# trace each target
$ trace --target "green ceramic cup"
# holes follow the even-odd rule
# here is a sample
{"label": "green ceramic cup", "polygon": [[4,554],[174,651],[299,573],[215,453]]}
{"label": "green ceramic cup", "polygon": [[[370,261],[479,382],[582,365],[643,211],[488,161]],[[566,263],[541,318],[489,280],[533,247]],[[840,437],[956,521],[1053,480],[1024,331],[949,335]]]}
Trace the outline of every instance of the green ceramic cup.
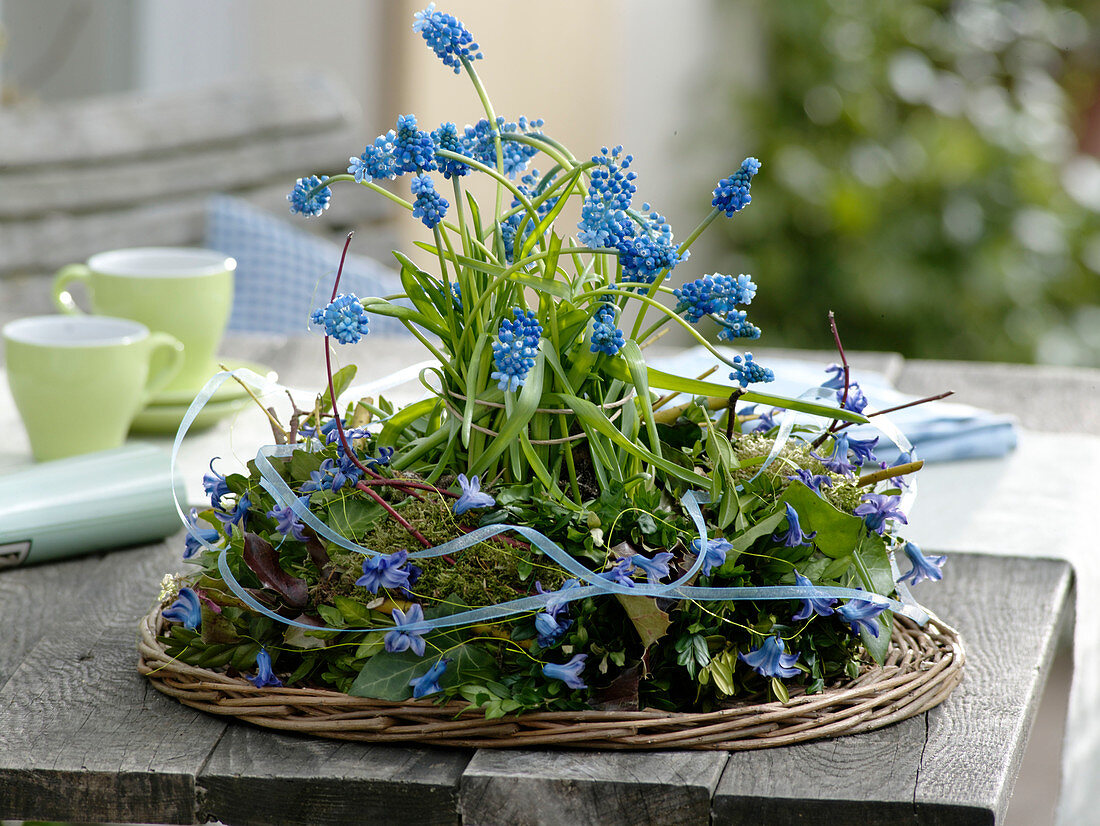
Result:
{"label": "green ceramic cup", "polygon": [[175,376],[184,362],[184,344],[166,333],[152,333],[143,324],[127,319],[98,316],[53,316],[26,317],[3,326],[8,381],[14,401],[26,428],[35,460],[42,461],[122,446],[132,420],[155,393],[163,389]]}
{"label": "green ceramic cup", "polygon": [[55,304],[65,314],[82,313],[69,290],[74,282],[84,282],[93,314],[132,319],[146,325],[151,331],[168,333],[183,343],[185,350],[184,366],[164,390],[171,391],[197,391],[217,369],[214,357],[227,325],[232,306],[235,260],[215,251],[195,248],[148,247],[116,250],[93,255],[87,263],[64,266],[55,276],[53,290]]}

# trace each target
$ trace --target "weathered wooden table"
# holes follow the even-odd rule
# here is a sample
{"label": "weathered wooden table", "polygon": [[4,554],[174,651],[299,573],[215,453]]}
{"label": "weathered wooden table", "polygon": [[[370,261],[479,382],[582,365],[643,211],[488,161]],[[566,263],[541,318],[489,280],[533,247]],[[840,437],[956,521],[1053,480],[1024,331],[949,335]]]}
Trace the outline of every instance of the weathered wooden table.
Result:
{"label": "weathered wooden table", "polygon": [[[953,553],[944,582],[917,590],[917,597],[962,632],[969,661],[963,683],[941,708],[877,732],[781,749],[746,752],[676,752],[470,751],[341,743],[284,735],[204,715],[159,694],[135,673],[136,622],[154,604],[161,575],[180,568],[181,537],[166,543],[0,573],[0,817],[122,822],[194,823],[217,818],[228,824],[301,823],[656,823],[995,823],[1003,818],[1060,627],[1072,608],[1073,574],[1064,560]],[[975,547],[984,552],[1025,551],[1007,537],[1003,547]],[[1001,402],[1025,409],[1037,402],[1026,396]],[[380,350],[377,362],[406,360],[400,353]],[[306,382],[288,362],[283,375],[294,384]],[[1092,415],[1078,393],[1078,424]],[[926,549],[960,550],[959,545],[926,541]],[[935,520],[924,519],[924,535],[936,536]],[[942,380],[944,365],[929,365]]]}

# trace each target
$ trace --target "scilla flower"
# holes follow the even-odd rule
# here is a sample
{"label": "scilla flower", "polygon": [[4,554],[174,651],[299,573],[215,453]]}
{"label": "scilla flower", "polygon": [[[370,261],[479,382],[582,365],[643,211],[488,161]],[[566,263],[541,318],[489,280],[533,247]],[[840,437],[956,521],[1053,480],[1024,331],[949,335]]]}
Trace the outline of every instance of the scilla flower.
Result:
{"label": "scilla flower", "polygon": [[846,398],[843,387],[839,388],[836,395],[837,401],[841,408],[854,412],[861,415],[869,403],[858,383],[852,381],[849,386]]}
{"label": "scilla flower", "polygon": [[527,375],[534,363],[542,328],[533,312],[513,308],[514,319],[502,320],[498,335],[498,341],[493,343],[494,362],[497,370],[491,373],[491,378],[497,380],[499,389],[513,392],[523,385]]}
{"label": "scilla flower", "polygon": [[650,584],[659,583],[661,579],[669,576],[669,562],[673,556],[671,552],[661,552],[654,555],[651,559],[639,553],[633,554],[626,559],[634,568],[644,571]]}
{"label": "scilla flower", "polygon": [[730,379],[736,380],[743,389],[750,383],[770,382],[775,380],[774,372],[769,368],[765,368],[754,362],[752,352],[746,352],[744,356],[735,356],[733,360],[733,370],[730,374]]}
{"label": "scilla flower", "polygon": [[794,666],[798,659],[798,654],[786,654],[784,642],[779,635],[767,637],[759,648],[754,649],[749,653],[740,653],[738,657],[760,675],[766,677],[792,677],[798,675],[801,670]]}
{"label": "scilla flower", "polygon": [[[813,615],[827,616],[834,613],[833,605],[838,601],[834,598],[821,598],[809,597],[801,600],[802,605],[799,611],[790,618],[795,621],[801,621],[807,619]],[[797,586],[814,586],[812,581],[795,570],[795,578]]]}
{"label": "scilla flower", "polygon": [[[291,535],[299,541],[306,541],[308,537],[305,526],[299,519],[293,508],[289,505],[283,508],[276,505],[266,513],[272,519],[276,520],[276,528],[281,535]],[[308,507],[309,497],[300,497],[299,500]]]}
{"label": "scilla flower", "polygon": [[918,546],[911,542],[905,542],[904,551],[912,565],[912,570],[898,578],[897,582],[908,582],[914,586],[924,580],[938,581],[942,579],[942,573],[941,569],[948,557],[942,555],[926,557]]}
{"label": "scilla flower", "polygon": [[885,532],[887,519],[896,519],[907,525],[906,515],[898,509],[900,497],[881,494],[871,493],[863,495],[863,502],[853,510],[853,514],[863,517],[865,523],[870,530],[880,534]]}
{"label": "scilla flower", "polygon": [[209,495],[212,507],[218,507],[221,499],[225,495],[231,492],[227,484],[224,476],[213,469],[213,462],[220,457],[216,457],[209,462],[210,473],[203,476],[203,483],[204,491]]}
{"label": "scilla flower", "polygon": [[877,604],[868,600],[856,599],[850,599],[843,605],[835,609],[835,613],[848,623],[852,633],[858,635],[861,629],[865,630],[874,637],[879,637],[879,624],[873,620],[885,610],[885,605]]}
{"label": "scilla flower", "polygon": [[561,665],[550,663],[543,666],[542,672],[547,678],[560,680],[573,689],[583,689],[587,687],[580,675],[584,668],[587,654],[575,654],[569,662]]}
{"label": "scilla flower", "polygon": [[413,687],[413,698],[418,699],[439,692],[441,688],[438,681],[451,661],[451,658],[442,658],[435,663],[425,674],[410,681],[409,685]]}
{"label": "scilla flower", "polygon": [[539,612],[535,618],[535,625],[538,645],[544,649],[553,646],[564,634],[572,624],[572,619],[560,619],[547,612]]}
{"label": "scilla flower", "polygon": [[314,309],[310,317],[311,324],[323,326],[327,335],[336,338],[341,344],[353,344],[369,333],[369,319],[359,298],[353,294],[341,294],[323,308]]}
{"label": "scilla flower", "polygon": [[415,14],[414,31],[419,32],[426,42],[445,65],[452,67],[456,74],[460,73],[463,59],[470,61],[483,58],[478,45],[473,39],[469,31],[452,15],[435,11],[434,1],[422,11]]}
{"label": "scilla flower", "polygon": [[218,530],[212,527],[200,527],[196,508],[191,508],[188,520],[188,532],[185,538],[185,548],[183,559],[192,559],[204,546],[202,542],[212,544],[220,540],[221,534]]}
{"label": "scilla flower", "polygon": [[202,618],[200,600],[195,591],[188,587],[182,587],[179,592],[177,599],[167,608],[163,609],[162,616],[167,620],[179,622],[186,628],[192,630],[199,628]]}
{"label": "scilla flower", "polygon": [[463,474],[459,474],[457,478],[462,493],[453,506],[455,515],[461,515],[472,509],[479,509],[491,507],[496,503],[493,496],[480,490],[480,480],[476,475],[469,479]]}
{"label": "scilla flower", "polygon": [[273,673],[271,658],[265,648],[262,647],[256,656],[256,662],[257,672],[256,676],[247,678],[255,687],[260,688],[268,686],[279,687],[283,685],[282,681]]}
{"label": "scilla flower", "polygon": [[[721,567],[725,562],[728,551],[733,547],[731,543],[724,539],[707,539],[704,559],[699,572],[704,576],[709,576],[712,570],[717,567]],[[694,539],[691,544],[692,551],[698,556],[700,547],[700,539]]]}
{"label": "scilla flower", "polygon": [[874,449],[878,441],[878,437],[862,440],[848,437],[848,446],[855,458],[856,465],[862,465],[867,462],[875,462]]}
{"label": "scilla flower", "polygon": [[365,558],[362,564],[363,575],[355,582],[355,586],[364,587],[372,593],[377,593],[380,588],[403,588],[410,585],[410,567],[407,563],[407,550],[401,550],[388,555],[380,555]]}
{"label": "scilla flower", "polygon": [[712,205],[725,212],[728,218],[745,207],[751,202],[750,188],[752,179],[762,166],[756,158],[750,157],[743,161],[738,171],[729,177],[720,180],[713,193]]}
{"label": "scilla flower", "polygon": [[422,607],[418,604],[413,604],[406,615],[400,608],[394,607],[391,614],[395,624],[395,629],[386,633],[384,640],[385,650],[391,653],[395,653],[411,649],[418,656],[423,656],[426,644],[421,631],[404,628],[407,626],[423,622],[424,616]]}
{"label": "scilla flower", "polygon": [[786,531],[781,534],[774,535],[774,538],[785,546],[790,547],[796,547],[808,544],[816,535],[816,531],[806,534],[801,529],[797,512],[790,504],[786,504],[786,514],[788,526]]}
{"label": "scilla flower", "polygon": [[798,480],[820,496],[822,486],[828,487],[832,487],[833,483],[831,478],[823,474],[813,474],[809,471],[805,469],[800,468],[795,470],[795,475],[787,477],[790,481]]}
{"label": "scilla flower", "polygon": [[328,176],[321,176],[313,175],[309,177],[297,179],[295,186],[286,198],[290,203],[290,212],[296,214],[301,214],[307,217],[315,217],[321,215],[330,203],[332,193],[330,187],[321,185],[328,180]]}
{"label": "scilla flower", "polygon": [[433,182],[428,175],[418,175],[413,177],[411,184],[411,191],[415,198],[414,203],[413,216],[419,218],[427,228],[433,229],[445,216],[450,203],[435,191]]}

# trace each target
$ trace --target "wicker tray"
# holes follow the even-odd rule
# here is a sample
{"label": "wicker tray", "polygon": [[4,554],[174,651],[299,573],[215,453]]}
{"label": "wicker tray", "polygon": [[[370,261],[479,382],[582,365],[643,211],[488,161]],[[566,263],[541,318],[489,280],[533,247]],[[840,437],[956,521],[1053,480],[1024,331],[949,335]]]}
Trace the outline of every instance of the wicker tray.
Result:
{"label": "wicker tray", "polygon": [[869,731],[916,715],[941,703],[961,680],[965,655],[959,634],[935,619],[923,629],[897,615],[886,664],[867,668],[856,680],[814,695],[796,694],[788,702],[748,703],[707,713],[675,713],[656,710],[616,711],[540,712],[487,720],[479,710],[463,711],[467,704],[456,702],[440,705],[427,701],[390,702],[354,697],[333,691],[307,688],[256,688],[245,680],[185,664],[169,657],[157,637],[163,626],[159,607],[143,619],[140,627],[139,670],[157,689],[184,704],[209,713],[236,717],[256,725],[338,739],[371,742],[401,742],[466,747],[508,748],[550,746],[596,749],[681,749],[744,750],[764,748]]}

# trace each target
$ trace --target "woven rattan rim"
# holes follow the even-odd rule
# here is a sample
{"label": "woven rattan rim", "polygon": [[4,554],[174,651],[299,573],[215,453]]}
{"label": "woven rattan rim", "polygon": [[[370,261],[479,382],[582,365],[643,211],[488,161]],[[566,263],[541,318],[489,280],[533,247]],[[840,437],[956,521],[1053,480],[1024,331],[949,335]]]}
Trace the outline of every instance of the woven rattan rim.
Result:
{"label": "woven rattan rim", "polygon": [[164,628],[159,607],[140,622],[139,670],[158,690],[191,707],[213,714],[232,716],[262,727],[314,734],[326,738],[372,742],[401,742],[466,747],[509,748],[543,746],[625,750],[640,749],[701,749],[738,751],[786,745],[873,730],[927,711],[942,702],[961,680],[965,654],[959,633],[934,619],[924,629],[897,615],[886,664],[868,668],[854,681],[818,693],[793,695],[788,702],[748,703],[707,713],[674,713],[657,710],[619,711],[543,712],[487,720],[480,711],[463,711],[467,704],[457,702],[441,705],[425,701],[391,702],[353,697],[333,691],[307,688],[256,688],[245,680],[185,664],[169,657],[156,636]]}

